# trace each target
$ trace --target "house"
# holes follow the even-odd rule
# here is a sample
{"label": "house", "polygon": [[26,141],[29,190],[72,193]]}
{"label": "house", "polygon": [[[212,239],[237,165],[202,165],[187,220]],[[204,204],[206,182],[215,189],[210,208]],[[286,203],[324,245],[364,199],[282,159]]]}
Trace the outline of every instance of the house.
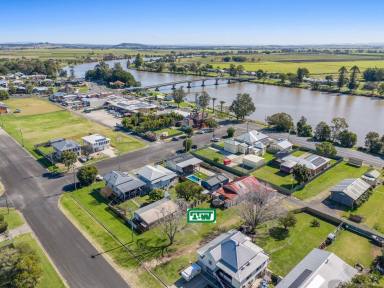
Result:
{"label": "house", "polygon": [[47,87],[35,87],[32,89],[32,93],[39,94],[45,94],[47,93],[49,88]]}
{"label": "house", "polygon": [[170,185],[172,182],[177,176],[174,172],[160,165],[153,166],[149,165],[147,165],[138,170],[137,175],[140,179],[146,183],[149,189],[153,189],[164,188]]}
{"label": "house", "polygon": [[63,92],[57,92],[49,96],[49,99],[54,102],[60,102],[64,99],[63,97],[67,94]]}
{"label": "house", "polygon": [[86,136],[82,137],[84,148],[88,151],[92,153],[104,150],[109,148],[110,144],[110,139],[104,136],[97,134],[93,134]]}
{"label": "house", "polygon": [[371,170],[367,172],[361,177],[365,182],[366,182],[372,186],[376,186],[376,185],[380,184],[380,179],[381,173],[379,171],[375,170]]}
{"label": "house", "polygon": [[210,191],[219,189],[221,187],[229,182],[229,178],[228,178],[222,174],[218,174],[214,175],[202,180],[201,182],[201,186]]}
{"label": "house", "polygon": [[331,194],[330,196],[330,200],[348,207],[353,208],[355,204],[361,197],[363,195],[370,189],[371,185],[366,182],[360,178],[355,179],[346,179],[342,181],[337,185],[330,189]]}
{"label": "house", "polygon": [[4,114],[8,113],[9,110],[7,105],[2,102],[0,102],[0,114]]}
{"label": "house", "polygon": [[186,153],[184,154],[176,155],[166,160],[166,167],[170,169],[175,172],[179,173],[181,175],[188,175],[194,173],[196,169],[202,162],[203,161],[199,159],[190,154]]}
{"label": "house", "polygon": [[274,154],[274,153],[283,152],[288,152],[292,151],[293,144],[289,141],[287,139],[284,139],[271,143],[269,147],[268,146],[268,151]]}
{"label": "house", "polygon": [[268,136],[262,133],[255,130],[251,130],[251,131],[245,133],[235,138],[236,141],[241,143],[245,143],[251,146],[255,145],[258,142],[260,142],[264,144],[268,144],[270,140]]}
{"label": "house", "polygon": [[244,156],[242,162],[243,160],[243,165],[252,168],[256,168],[260,167],[264,165],[264,158],[256,155],[250,154]]}
{"label": "house", "polygon": [[269,262],[269,257],[260,247],[253,243],[249,237],[234,229],[220,235],[202,247],[197,250],[198,258],[197,263],[201,268],[202,272],[217,280],[221,284],[220,287],[231,287],[235,288],[246,287],[250,287],[255,280],[263,276]]}
{"label": "house", "polygon": [[258,191],[260,189],[265,189],[266,187],[261,184],[255,177],[251,176],[242,176],[227,184],[215,191],[212,195],[213,198],[212,203],[215,206],[219,206],[230,207],[239,203],[243,201],[247,194]]}
{"label": "house", "polygon": [[8,84],[6,80],[0,80],[0,87],[4,88],[8,88]]}
{"label": "house", "polygon": [[237,141],[232,139],[228,139],[224,141],[224,150],[233,154],[235,154],[239,153],[239,145],[241,143]]}
{"label": "house", "polygon": [[15,86],[16,92],[16,93],[21,94],[25,94],[27,90],[26,91],[26,87],[22,86]]}
{"label": "house", "polygon": [[146,185],[146,183],[139,179],[131,175],[126,172],[116,171],[112,171],[107,174],[103,177],[106,183],[106,189],[107,195],[113,194],[119,199],[125,202],[125,200],[144,193],[144,189]]}
{"label": "house", "polygon": [[276,287],[277,288],[314,288],[312,287],[321,288],[337,288],[341,283],[350,281],[358,272],[357,270],[346,263],[333,253],[315,248],[297,265],[292,269]]}
{"label": "house", "polygon": [[167,198],[164,198],[160,200],[143,207],[135,211],[132,221],[138,231],[146,231],[157,224],[160,220],[173,214],[178,211],[179,207],[175,202]]}
{"label": "house", "polygon": [[310,154],[304,154],[298,157],[291,155],[286,156],[280,159],[280,171],[288,174],[292,173],[293,169],[296,165],[303,165],[310,170],[312,176],[316,175],[322,171],[327,169],[331,160],[331,159],[321,156],[314,154],[308,153]]}
{"label": "house", "polygon": [[77,156],[80,156],[81,152],[81,146],[76,142],[72,140],[60,139],[57,141],[50,141],[52,148],[53,146],[54,152],[54,157],[57,159],[61,159],[62,153],[66,151],[74,152]]}

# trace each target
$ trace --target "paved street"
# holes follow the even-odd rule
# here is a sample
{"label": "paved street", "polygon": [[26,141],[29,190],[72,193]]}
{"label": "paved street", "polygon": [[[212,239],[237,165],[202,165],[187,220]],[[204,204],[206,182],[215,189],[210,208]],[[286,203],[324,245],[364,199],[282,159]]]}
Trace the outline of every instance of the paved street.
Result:
{"label": "paved street", "polygon": [[98,252],[67,219],[58,208],[58,197],[57,193],[61,191],[61,187],[54,181],[44,177],[46,171],[18,145],[7,135],[0,130],[0,176],[9,197],[14,204],[22,213],[62,275],[71,287],[127,287],[127,285],[115,270],[101,256],[93,259],[89,256]]}

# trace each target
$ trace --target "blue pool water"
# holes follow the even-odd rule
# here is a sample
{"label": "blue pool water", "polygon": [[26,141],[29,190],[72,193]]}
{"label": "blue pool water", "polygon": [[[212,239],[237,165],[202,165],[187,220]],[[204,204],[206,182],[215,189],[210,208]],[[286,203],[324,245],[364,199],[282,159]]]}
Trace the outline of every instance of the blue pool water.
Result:
{"label": "blue pool water", "polygon": [[189,179],[191,181],[199,184],[201,180],[200,178],[194,175],[190,175],[185,178]]}

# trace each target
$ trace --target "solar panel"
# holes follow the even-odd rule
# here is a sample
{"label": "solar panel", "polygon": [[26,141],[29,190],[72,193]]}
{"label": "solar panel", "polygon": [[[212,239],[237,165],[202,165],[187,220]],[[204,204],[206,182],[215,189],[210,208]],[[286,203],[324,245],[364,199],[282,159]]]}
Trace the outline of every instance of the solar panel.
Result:
{"label": "solar panel", "polygon": [[311,275],[313,271],[308,269],[305,269],[288,288],[299,288],[302,283]]}
{"label": "solar panel", "polygon": [[316,158],[312,161],[310,162],[313,164],[317,167],[318,167],[327,161],[325,159],[321,157],[318,157]]}

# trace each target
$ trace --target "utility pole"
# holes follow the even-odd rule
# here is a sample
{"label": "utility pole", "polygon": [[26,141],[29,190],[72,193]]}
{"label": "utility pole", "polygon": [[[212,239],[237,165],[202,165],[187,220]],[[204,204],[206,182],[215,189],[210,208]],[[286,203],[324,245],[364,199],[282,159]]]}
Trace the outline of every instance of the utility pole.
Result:
{"label": "utility pole", "polygon": [[20,127],[19,130],[21,137],[22,147],[24,147],[24,142],[22,130]]}

